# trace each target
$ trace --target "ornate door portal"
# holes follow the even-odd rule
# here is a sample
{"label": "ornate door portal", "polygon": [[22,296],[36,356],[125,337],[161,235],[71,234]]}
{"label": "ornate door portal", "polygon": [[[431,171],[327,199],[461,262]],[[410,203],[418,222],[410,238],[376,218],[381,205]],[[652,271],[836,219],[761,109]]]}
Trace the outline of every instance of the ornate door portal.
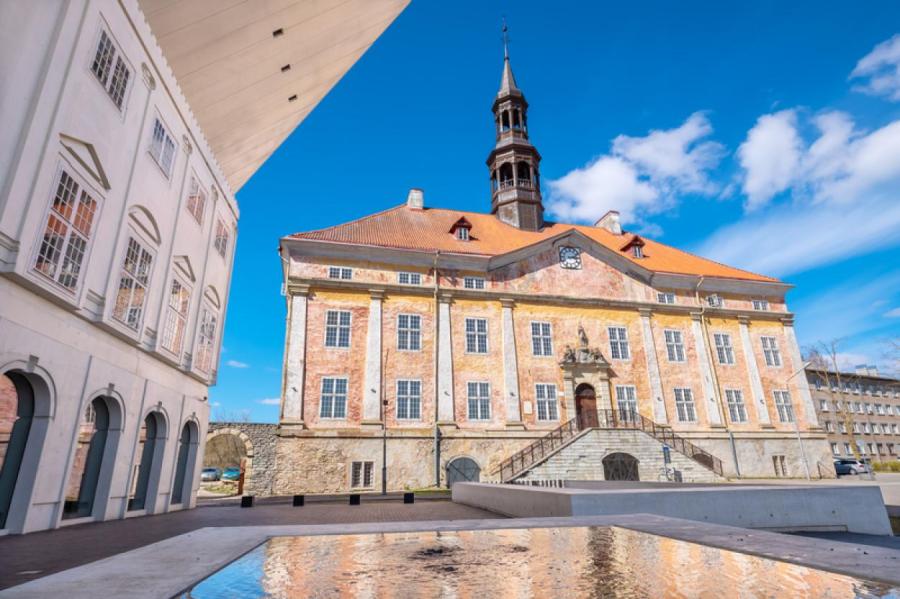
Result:
{"label": "ornate door portal", "polygon": [[597,427],[599,423],[598,418],[596,396],[594,388],[587,384],[581,384],[576,390],[575,404],[576,408],[576,414],[579,430],[583,430],[587,428]]}

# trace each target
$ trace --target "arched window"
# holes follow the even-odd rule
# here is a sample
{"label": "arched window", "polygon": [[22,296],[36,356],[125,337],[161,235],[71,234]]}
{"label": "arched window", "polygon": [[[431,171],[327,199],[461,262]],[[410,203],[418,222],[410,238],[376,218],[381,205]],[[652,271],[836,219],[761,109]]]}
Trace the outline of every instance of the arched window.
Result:
{"label": "arched window", "polygon": [[505,163],[500,166],[499,170],[500,186],[501,188],[510,187],[513,185],[513,167],[511,163]]}
{"label": "arched window", "polygon": [[6,528],[6,522],[28,441],[34,414],[34,392],[24,378],[16,375],[8,376],[4,374],[0,376],[0,450],[0,529]]}
{"label": "arched window", "polygon": [[128,511],[145,509],[150,499],[149,506],[152,510],[156,493],[163,450],[163,442],[166,435],[164,418],[160,412],[154,411],[146,415],[139,432],[139,448],[137,455],[139,460],[134,466],[137,470],[137,475],[133,477],[128,503]]}
{"label": "arched window", "polygon": [[67,519],[92,516],[98,484],[103,465],[103,459],[106,448],[110,425],[110,414],[108,400],[103,397],[97,397],[85,408],[76,441],[77,446],[68,479],[62,518]]}
{"label": "arched window", "polygon": [[517,109],[513,111],[513,120],[512,125],[514,129],[521,129],[521,112]]}
{"label": "arched window", "polygon": [[516,166],[516,176],[518,184],[527,187],[531,187],[531,180],[530,165],[524,161],[520,161]]}
{"label": "arched window", "polygon": [[199,434],[196,423],[187,421],[182,430],[179,440],[176,468],[172,493],[171,504],[182,504],[185,498],[190,498],[195,463],[197,453]]}
{"label": "arched window", "polygon": [[508,111],[503,111],[501,114],[501,131],[508,131],[510,128],[510,117]]}

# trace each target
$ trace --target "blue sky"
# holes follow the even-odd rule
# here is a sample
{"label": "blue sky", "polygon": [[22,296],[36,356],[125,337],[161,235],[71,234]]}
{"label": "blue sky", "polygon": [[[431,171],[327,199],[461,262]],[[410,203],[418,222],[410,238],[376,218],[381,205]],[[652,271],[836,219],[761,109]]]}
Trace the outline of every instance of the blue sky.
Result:
{"label": "blue sky", "polygon": [[795,313],[801,345],[840,338],[846,364],[867,361],[888,369],[887,340],[900,337],[900,54],[900,2],[692,2],[579,2],[415,0],[237,195],[242,211],[218,383],[210,392],[214,416],[235,417],[243,413],[256,421],[277,421],[285,319],[277,245],[279,236],[347,221],[403,202],[409,187],[424,187],[426,205],[486,211],[490,201],[485,159],[494,141],[490,107],[501,73],[500,18],[505,14],[510,28],[512,65],[530,104],[530,136],[541,153],[545,202],[553,219],[590,221],[612,207],[622,211],[626,227],[679,247],[796,284],[787,300]]}

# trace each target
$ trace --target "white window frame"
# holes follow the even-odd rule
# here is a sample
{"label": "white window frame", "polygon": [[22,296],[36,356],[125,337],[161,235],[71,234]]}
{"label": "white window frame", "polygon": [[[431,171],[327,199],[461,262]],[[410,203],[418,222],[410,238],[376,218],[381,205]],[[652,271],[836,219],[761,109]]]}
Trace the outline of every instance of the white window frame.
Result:
{"label": "white window frame", "polygon": [[769,304],[768,300],[764,299],[752,299],[751,301],[753,310],[758,311],[769,311]]}
{"label": "white window frame", "polygon": [[726,401],[730,419],[732,423],[748,423],[748,417],[745,403],[744,402],[742,390],[736,389],[725,389]]}
{"label": "white window frame", "polygon": [[532,351],[532,355],[536,357],[553,357],[552,326],[551,322],[541,321],[531,321],[530,326]]}
{"label": "white window frame", "polygon": [[631,358],[630,347],[627,328],[621,325],[614,325],[606,328],[609,336],[610,352],[611,359],[621,361],[629,361]]}
{"label": "white window frame", "polygon": [[782,361],[776,337],[763,335],[760,339],[766,365],[769,367],[777,368],[782,366]]}
{"label": "white window frame", "polygon": [[[166,179],[171,180],[177,158],[179,148],[170,129],[159,114],[155,113],[151,122],[151,133],[147,151]],[[157,149],[157,128],[161,129],[162,137],[159,141],[159,146]],[[167,157],[166,152],[171,146],[171,155]],[[167,145],[168,141],[172,146]]]}
{"label": "white window frame", "polygon": [[730,333],[718,332],[713,334],[718,364],[731,366],[735,364],[735,354]]}
{"label": "white window frame", "polygon": [[[146,243],[142,238],[133,231],[129,229],[123,250],[117,280],[118,284],[114,289],[114,298],[112,304],[111,316],[114,320],[133,332],[140,332],[145,315],[148,291],[151,287],[153,270],[155,266],[156,254],[151,245]],[[117,314],[118,300],[123,278],[132,281],[129,289],[127,306],[121,315]],[[137,248],[138,258],[133,271],[126,268],[127,259],[132,248],[132,241]],[[143,289],[137,311],[137,317],[132,323],[130,315],[135,308],[133,304],[137,289]],[[141,272],[137,269],[146,254],[149,258],[147,265],[147,271],[141,280]]]}
{"label": "white window frame", "polygon": [[202,227],[208,195],[206,188],[201,183],[199,177],[192,171],[189,182],[187,198],[185,204],[187,210],[191,215],[196,223]]}
{"label": "white window frame", "polygon": [[711,294],[706,297],[707,306],[715,308],[720,308],[724,307],[724,300],[721,295],[715,294]]}
{"label": "white window frame", "polygon": [[328,266],[327,274],[329,279],[338,280],[352,280],[353,276],[353,269],[349,267],[335,266]]}
{"label": "white window frame", "polygon": [[674,363],[684,363],[686,360],[686,353],[684,343],[684,338],[683,331],[676,329],[664,329],[663,333],[665,342],[668,361]]}
{"label": "white window frame", "polygon": [[470,233],[468,227],[457,227],[456,232],[456,236],[457,240],[464,241],[470,241]]}
{"label": "white window frame", "polygon": [[657,299],[658,303],[668,305],[672,305],[676,304],[676,295],[671,292],[657,292]]}
{"label": "white window frame", "polygon": [[[352,326],[353,316],[351,310],[329,309],[325,311],[323,344],[326,349],[337,349],[348,350],[352,345]],[[334,343],[329,344],[329,328],[335,328]],[[329,323],[329,315],[333,313],[336,314],[336,321],[333,325]],[[346,328],[346,344],[342,344],[341,332]],[[341,321],[344,314],[348,315],[346,324],[342,323]]]}
{"label": "white window frame", "polygon": [[[397,351],[416,352],[422,351],[422,316],[418,314],[401,313],[397,315],[396,325],[397,329]],[[413,326],[413,321],[417,322],[417,326]],[[406,343],[403,343],[405,337]],[[406,324],[403,323],[405,318]]]}
{"label": "white window frame", "polygon": [[487,381],[467,381],[466,385],[467,413],[467,420],[474,421],[488,421],[491,419],[492,407],[492,401],[491,384]]}
{"label": "white window frame", "polygon": [[786,390],[774,390],[773,392],[774,402],[776,407],[780,422],[785,423],[792,423],[796,417],[791,399],[790,393]]}
{"label": "white window frame", "polygon": [[633,415],[637,415],[638,410],[636,386],[632,385],[616,385],[614,390],[617,410],[622,417],[629,418]]}
{"label": "white window frame", "polygon": [[692,388],[676,387],[673,391],[675,402],[677,421],[681,423],[697,423],[696,404],[693,397]]}
{"label": "white window frame", "polygon": [[[120,46],[105,23],[101,22],[91,51],[88,57],[87,68],[92,79],[103,88],[106,96],[120,113],[124,114],[134,79],[134,68],[123,52]],[[94,66],[102,40],[104,36],[108,39],[112,50],[107,67],[105,78],[94,70]],[[121,75],[120,66],[124,69],[126,76],[124,85],[121,89],[121,94],[117,103],[116,94],[119,88],[116,83]]]}
{"label": "white window frame", "polygon": [[[180,275],[173,274],[168,281],[165,297],[165,308],[163,316],[162,331],[160,339],[160,347],[180,359],[184,349],[184,345],[192,300],[192,289]],[[176,282],[187,294],[186,303],[183,314],[179,312],[177,308],[171,304],[172,298],[172,288]],[[182,328],[179,344],[177,348],[169,345],[169,338],[174,343],[177,337],[177,328],[170,334],[170,323],[177,327],[180,322]]]}
{"label": "white window frame", "polygon": [[[396,394],[395,413],[397,420],[412,421],[420,421],[422,416],[422,381],[419,379],[398,379],[395,386]],[[413,393],[413,389],[417,389],[417,393]]]}
{"label": "white window frame", "polygon": [[355,460],[351,461],[350,472],[350,489],[367,489],[374,488],[374,460]]}
{"label": "white window frame", "polygon": [[[321,376],[320,386],[319,405],[319,420],[346,420],[349,397],[349,377],[340,375]],[[330,396],[330,401],[328,414],[325,413],[325,400],[326,395]],[[341,405],[343,409],[343,413],[339,414],[337,408],[339,404],[337,400],[341,398],[343,401]],[[332,381],[331,392],[326,392],[326,387],[327,381]],[[344,387],[343,393],[338,392],[338,384],[342,380]]]}
{"label": "white window frame", "polygon": [[467,289],[477,290],[481,290],[485,289],[486,281],[484,277],[466,276],[464,279],[464,288]]}
{"label": "white window frame", "polygon": [[213,307],[210,302],[204,300],[201,305],[200,314],[197,327],[197,336],[194,363],[195,367],[201,372],[208,374],[214,370],[213,366],[218,330],[218,310]]}
{"label": "white window frame", "polygon": [[224,218],[218,217],[216,221],[216,225],[214,240],[214,247],[222,259],[226,259],[228,254],[231,238],[231,232]]}
{"label": "white window frame", "polygon": [[[488,319],[480,317],[466,317],[464,320],[465,346],[465,353],[475,355],[484,355],[488,354],[490,350],[489,327]],[[478,331],[478,323],[484,323],[484,331]],[[483,339],[484,348],[482,352],[480,343]],[[471,321],[473,324],[471,332],[469,325]]]}
{"label": "white window frame", "polygon": [[535,383],[535,393],[536,415],[538,421],[543,422],[553,422],[559,420],[559,396],[557,386],[552,383]]}
{"label": "white window frame", "polygon": [[412,272],[406,271],[402,271],[397,273],[397,278],[398,284],[402,285],[415,286],[421,286],[422,282],[422,277],[421,273]]}

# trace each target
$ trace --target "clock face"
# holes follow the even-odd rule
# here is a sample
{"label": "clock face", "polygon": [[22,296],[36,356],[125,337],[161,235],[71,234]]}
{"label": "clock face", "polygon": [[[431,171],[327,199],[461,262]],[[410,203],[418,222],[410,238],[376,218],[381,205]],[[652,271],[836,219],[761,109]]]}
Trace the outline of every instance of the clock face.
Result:
{"label": "clock face", "polygon": [[579,248],[568,246],[561,246],[559,249],[559,258],[561,267],[567,269],[581,269],[582,265],[581,256],[581,251]]}

